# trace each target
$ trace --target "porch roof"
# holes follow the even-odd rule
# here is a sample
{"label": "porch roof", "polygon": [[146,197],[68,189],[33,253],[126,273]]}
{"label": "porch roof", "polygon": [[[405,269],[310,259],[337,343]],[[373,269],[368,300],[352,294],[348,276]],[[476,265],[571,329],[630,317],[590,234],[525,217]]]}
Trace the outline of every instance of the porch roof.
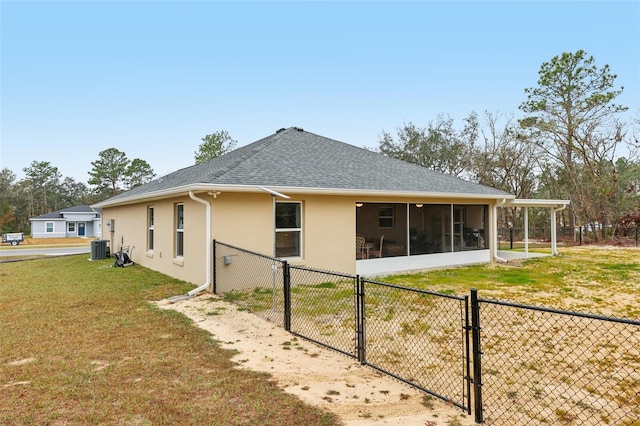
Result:
{"label": "porch roof", "polygon": [[510,199],[506,200],[504,204],[499,204],[498,207],[529,207],[552,208],[564,208],[570,204],[570,200],[554,199]]}

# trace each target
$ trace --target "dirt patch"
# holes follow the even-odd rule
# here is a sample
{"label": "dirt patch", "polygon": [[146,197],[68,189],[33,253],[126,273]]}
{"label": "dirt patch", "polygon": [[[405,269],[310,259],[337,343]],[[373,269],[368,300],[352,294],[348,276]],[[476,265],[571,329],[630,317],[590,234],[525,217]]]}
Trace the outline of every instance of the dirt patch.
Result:
{"label": "dirt patch", "polygon": [[238,354],[233,358],[240,368],[270,373],[278,385],[287,392],[295,395],[305,402],[338,414],[347,426],[374,425],[427,425],[432,426],[453,424],[474,425],[473,418],[455,407],[368,367],[361,366],[356,360],[291,335],[283,329],[256,316],[239,310],[235,305],[222,301],[217,295],[205,294],[193,299],[172,304],[166,301],[158,302],[159,308],[176,310],[191,318],[197,326],[210,332],[223,348],[238,350]]}

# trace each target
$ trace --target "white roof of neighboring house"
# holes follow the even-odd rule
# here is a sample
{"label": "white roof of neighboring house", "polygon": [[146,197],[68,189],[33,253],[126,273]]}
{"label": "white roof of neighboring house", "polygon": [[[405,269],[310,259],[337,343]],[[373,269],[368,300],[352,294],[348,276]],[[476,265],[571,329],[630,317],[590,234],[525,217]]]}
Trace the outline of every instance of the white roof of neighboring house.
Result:
{"label": "white roof of neighboring house", "polygon": [[88,205],[79,205],[59,210],[42,215],[30,218],[29,220],[65,220],[69,217],[66,216],[81,215],[85,215],[89,214],[97,217],[101,214],[99,209],[95,209]]}

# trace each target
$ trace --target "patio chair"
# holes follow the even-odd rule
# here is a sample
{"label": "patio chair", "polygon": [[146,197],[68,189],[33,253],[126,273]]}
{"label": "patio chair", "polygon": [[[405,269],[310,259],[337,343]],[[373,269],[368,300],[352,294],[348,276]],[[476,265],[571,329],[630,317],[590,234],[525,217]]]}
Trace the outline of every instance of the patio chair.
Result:
{"label": "patio chair", "polygon": [[366,245],[366,241],[364,237],[357,234],[356,239],[356,259],[366,259],[369,257],[368,248]]}
{"label": "patio chair", "polygon": [[369,255],[372,257],[376,257],[381,258],[382,256],[383,251],[383,247],[384,235],[382,235],[380,239],[380,241],[379,250],[373,249],[369,251]]}

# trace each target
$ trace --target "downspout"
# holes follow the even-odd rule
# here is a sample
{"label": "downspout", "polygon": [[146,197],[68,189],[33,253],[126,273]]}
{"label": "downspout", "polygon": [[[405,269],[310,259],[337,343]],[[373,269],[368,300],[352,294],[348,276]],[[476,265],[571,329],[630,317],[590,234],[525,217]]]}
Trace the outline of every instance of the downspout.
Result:
{"label": "downspout", "polygon": [[504,263],[508,263],[507,260],[498,256],[497,232],[497,206],[506,204],[506,199],[502,199],[499,203],[494,204],[493,209],[493,232],[492,238],[494,258],[496,260]]}
{"label": "downspout", "polygon": [[206,259],[205,266],[206,269],[205,274],[205,283],[195,289],[192,290],[187,293],[189,296],[193,296],[209,288],[211,284],[211,208],[211,204],[210,202],[197,197],[193,193],[193,191],[189,191],[189,197],[195,201],[205,205],[205,246]]}
{"label": "downspout", "polygon": [[190,299],[202,291],[207,290],[211,285],[211,240],[212,242],[211,233],[211,204],[210,202],[197,197],[193,193],[193,191],[189,191],[189,196],[192,200],[205,205],[205,240],[206,238],[205,247],[206,259],[205,266],[206,270],[205,275],[205,283],[183,295],[175,296],[168,299],[169,303],[173,303],[180,300]]}
{"label": "downspout", "polygon": [[556,222],[556,213],[561,211],[565,209],[566,208],[566,204],[559,208],[552,208],[552,215],[551,220],[552,224],[551,229],[552,236],[551,234],[552,255],[555,256],[559,254],[557,251],[557,245]]}

